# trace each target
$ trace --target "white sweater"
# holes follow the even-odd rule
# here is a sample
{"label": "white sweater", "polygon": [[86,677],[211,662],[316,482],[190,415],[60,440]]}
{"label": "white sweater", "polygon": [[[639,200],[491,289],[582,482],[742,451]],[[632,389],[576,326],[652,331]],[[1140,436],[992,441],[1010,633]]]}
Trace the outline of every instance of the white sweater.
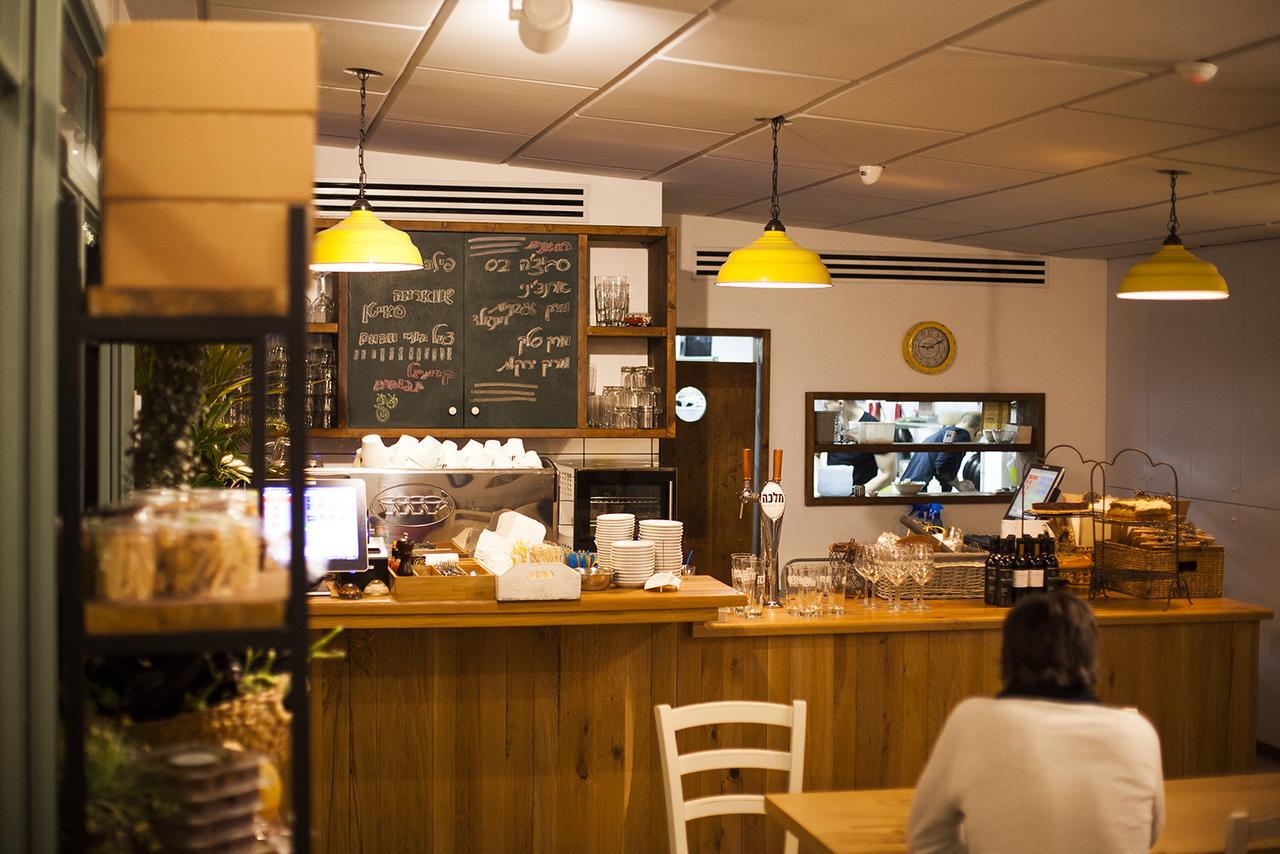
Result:
{"label": "white sweater", "polygon": [[1124,854],[1148,851],[1164,827],[1164,795],[1160,746],[1154,727],[1134,709],[1107,708],[1098,704],[1015,698],[997,699],[971,698],[958,705],[948,718],[917,785],[906,833],[911,852],[943,852],[1069,854]]}

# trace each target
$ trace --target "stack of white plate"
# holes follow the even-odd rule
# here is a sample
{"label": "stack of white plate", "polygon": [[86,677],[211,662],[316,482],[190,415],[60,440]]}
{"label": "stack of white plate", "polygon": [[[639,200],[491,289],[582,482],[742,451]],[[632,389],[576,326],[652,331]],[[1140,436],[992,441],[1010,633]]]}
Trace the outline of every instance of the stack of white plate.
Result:
{"label": "stack of white plate", "polygon": [[622,540],[614,542],[611,550],[614,563],[614,583],[620,587],[642,587],[655,570],[655,545],[651,540]]}
{"label": "stack of white plate", "polygon": [[624,540],[633,540],[635,536],[635,515],[628,513],[609,513],[596,516],[596,540],[599,562],[605,568],[614,569],[612,558],[612,544],[617,541]]}
{"label": "stack of white plate", "polygon": [[679,572],[683,562],[682,540],[683,522],[663,519],[640,520],[639,527],[639,537],[655,542],[656,552],[656,570],[660,572]]}

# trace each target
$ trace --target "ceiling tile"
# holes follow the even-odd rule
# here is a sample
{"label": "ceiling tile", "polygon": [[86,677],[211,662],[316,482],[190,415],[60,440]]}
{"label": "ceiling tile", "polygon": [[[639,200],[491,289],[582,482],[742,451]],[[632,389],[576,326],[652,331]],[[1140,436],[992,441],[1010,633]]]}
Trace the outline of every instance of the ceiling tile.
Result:
{"label": "ceiling tile", "polygon": [[[768,198],[770,191],[771,167],[764,163],[703,155],[661,175],[662,184],[686,191],[720,194],[728,192],[748,194],[751,199]],[[779,188],[784,191],[818,182],[838,174],[834,171],[800,167],[788,167],[779,171]]]}
{"label": "ceiling tile", "polygon": [[588,88],[526,81],[418,67],[390,106],[386,117],[401,121],[446,123],[451,126],[533,135],[569,111],[594,91]]}
{"label": "ceiling tile", "polygon": [[1051,254],[1056,257],[1094,259],[1102,259],[1119,258],[1137,255],[1151,255],[1154,250],[1150,241],[1132,241],[1122,243],[1055,251]]}
{"label": "ceiling tile", "polygon": [[213,20],[236,20],[306,22],[317,26],[320,39],[320,81],[321,86],[350,87],[354,78],[342,70],[347,67],[364,67],[380,71],[385,76],[369,79],[367,89],[371,92],[387,92],[422,38],[423,29],[376,25],[324,18],[301,17],[212,4],[208,8],[208,17]]}
{"label": "ceiling tile", "polygon": [[489,162],[501,162],[528,139],[527,135],[505,133],[392,120],[381,122],[375,138],[369,144],[369,149],[425,156]]}
{"label": "ceiling tile", "polygon": [[947,222],[966,223],[992,229],[1012,228],[1096,212],[1108,209],[1093,201],[1076,199],[1058,199],[1025,194],[1021,192],[1005,191],[996,193],[923,207],[912,212],[914,216]]}
{"label": "ceiling tile", "polygon": [[1145,231],[1103,224],[1088,218],[1035,225],[1014,229],[1002,230],[980,235],[981,239],[1041,246],[1043,251],[1050,251],[1131,241],[1142,241],[1147,239]]}
{"label": "ceiling tile", "polygon": [[663,212],[703,215],[714,214],[740,205],[750,200],[739,196],[683,190],[664,183],[663,188]]}
{"label": "ceiling tile", "polygon": [[1045,172],[1069,172],[1200,140],[1215,135],[1216,131],[1179,125],[1118,117],[1065,109],[1059,109],[938,147],[929,152],[930,157],[994,166],[1027,169]]}
{"label": "ceiling tile", "polygon": [[1236,243],[1248,241],[1280,238],[1280,222],[1273,222],[1261,225],[1253,225],[1227,229],[1222,229],[1186,234],[1184,239],[1186,244],[1192,248]]}
{"label": "ceiling tile", "polygon": [[949,48],[941,48],[876,77],[810,111],[825,116],[955,131],[975,131],[1137,79],[1142,75],[1126,71]]}
{"label": "ceiling tile", "polygon": [[912,156],[889,164],[876,185],[865,186],[857,174],[835,179],[824,185],[824,189],[925,202],[939,202],[983,193],[1033,181],[1046,177],[1046,173],[976,165],[936,159],[923,156]]}
{"label": "ceiling tile", "polygon": [[576,3],[567,39],[555,52],[543,54],[527,50],[519,40],[516,21],[509,20],[508,3],[497,0],[459,0],[421,63],[438,68],[531,80],[594,86],[603,85],[657,46],[692,17],[688,3],[647,4],[602,0]]}
{"label": "ceiling tile", "polygon": [[1175,62],[1211,56],[1280,31],[1280,5],[1272,0],[1233,0],[1228,9],[1196,0],[1050,0],[1031,5],[996,23],[958,40],[959,44],[1005,52],[1060,58],[1116,67],[1159,69]]}
{"label": "ceiling tile", "polygon": [[772,73],[748,68],[725,68],[658,59],[650,63],[582,111],[586,115],[726,132],[737,132],[753,127],[759,117],[790,113],[840,84],[827,78]]}
{"label": "ceiling tile", "polygon": [[[794,165],[847,171],[862,164],[880,163],[952,137],[951,133],[806,116],[799,116],[784,126],[779,133],[780,159],[784,168]],[[768,125],[717,150],[714,155],[771,163],[772,141]]]}
{"label": "ceiling tile", "polygon": [[638,170],[621,167],[593,165],[570,161],[533,157],[522,154],[510,158],[507,162],[512,165],[549,170],[572,172],[595,175],[603,175],[635,179],[643,179],[649,174],[647,170]]}
{"label": "ceiling tile", "polygon": [[[319,90],[317,122],[317,134],[341,137],[355,140],[358,136],[359,120],[359,94],[358,90],[321,86]],[[380,93],[368,93],[366,100],[367,116],[370,118],[375,115],[385,96]]]}
{"label": "ceiling tile", "polygon": [[442,0],[362,0],[358,3],[353,3],[348,0],[219,0],[218,5],[260,11],[348,20],[369,23],[408,26],[422,29],[429,25],[442,4]]}
{"label": "ceiling tile", "polygon": [[[1181,226],[1188,234],[1208,230],[1280,222],[1280,181],[1261,186],[1179,198],[1177,209]],[[1126,210],[1100,214],[1092,219],[1112,225],[1149,228],[1163,234],[1168,216],[1168,202],[1162,201],[1157,204]]]}
{"label": "ceiling tile", "polygon": [[975,229],[970,225],[942,222],[898,215],[891,215],[861,220],[842,226],[842,230],[847,230],[870,234],[926,240],[937,240],[969,234]]}
{"label": "ceiling tile", "polygon": [[651,173],[698,152],[726,138],[724,134],[690,129],[579,116],[575,116],[535,142],[523,153],[530,156],[641,170]]}
{"label": "ceiling tile", "polygon": [[1239,134],[1231,137],[1178,148],[1163,153],[1164,156],[1195,162],[1280,173],[1280,125]]}
{"label": "ceiling tile", "polygon": [[[816,189],[806,189],[780,196],[781,220],[788,225],[799,225],[801,219],[839,224],[895,212],[914,206],[914,202],[877,197],[859,197],[855,195]],[[752,214],[764,221],[768,219],[770,211],[769,200],[763,199],[740,208],[735,212]]]}
{"label": "ceiling tile", "polygon": [[[1016,240],[1004,237],[984,235],[953,238],[940,241],[946,243],[1024,254],[1036,255],[1041,254],[1041,248],[1039,244],[1028,241]],[[1004,234],[1001,232],[992,232],[991,235]]]}
{"label": "ceiling tile", "polygon": [[1273,174],[1204,165],[1159,157],[1144,157],[1042,181],[1019,188],[1019,192],[1033,195],[1095,202],[1097,210],[1128,208],[1167,200],[1169,194],[1168,177],[1156,171],[1162,169],[1177,169],[1192,173],[1179,178],[1179,191],[1186,196],[1267,182],[1275,179]]}
{"label": "ceiling tile", "polygon": [[1280,121],[1280,40],[1221,60],[1219,72],[1210,83],[1202,85],[1188,84],[1175,74],[1171,73],[1080,102],[1077,108],[1096,112],[1213,127],[1228,130],[1247,130]]}
{"label": "ceiling tile", "polygon": [[943,3],[932,0],[861,0],[855,3],[844,0],[737,0],[714,15],[667,51],[668,56],[733,65],[757,67],[853,80],[947,38],[1017,4],[1018,0],[971,0]]}

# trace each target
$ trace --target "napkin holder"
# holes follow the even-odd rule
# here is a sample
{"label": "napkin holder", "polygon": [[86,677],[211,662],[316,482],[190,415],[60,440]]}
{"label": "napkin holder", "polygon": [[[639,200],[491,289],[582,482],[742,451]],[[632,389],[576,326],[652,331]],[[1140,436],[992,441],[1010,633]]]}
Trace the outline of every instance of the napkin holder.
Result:
{"label": "napkin holder", "polygon": [[581,599],[581,578],[579,572],[562,563],[518,563],[496,578],[496,595],[498,601],[531,601],[576,600]]}

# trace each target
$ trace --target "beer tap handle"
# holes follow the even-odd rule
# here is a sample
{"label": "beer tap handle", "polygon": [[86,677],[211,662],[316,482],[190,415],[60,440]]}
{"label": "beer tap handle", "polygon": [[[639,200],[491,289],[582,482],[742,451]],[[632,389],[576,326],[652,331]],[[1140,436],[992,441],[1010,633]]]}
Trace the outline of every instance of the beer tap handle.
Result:
{"label": "beer tap handle", "polygon": [[782,474],[782,468],[783,450],[779,448],[774,450],[773,455],[773,481],[780,483]]}
{"label": "beer tap handle", "polygon": [[744,483],[750,484],[752,478],[751,449],[745,447],[742,451],[742,470]]}

